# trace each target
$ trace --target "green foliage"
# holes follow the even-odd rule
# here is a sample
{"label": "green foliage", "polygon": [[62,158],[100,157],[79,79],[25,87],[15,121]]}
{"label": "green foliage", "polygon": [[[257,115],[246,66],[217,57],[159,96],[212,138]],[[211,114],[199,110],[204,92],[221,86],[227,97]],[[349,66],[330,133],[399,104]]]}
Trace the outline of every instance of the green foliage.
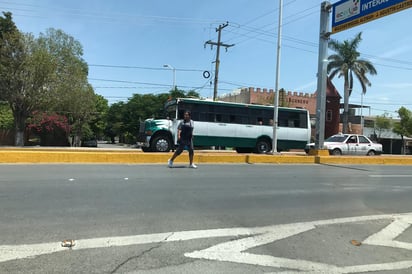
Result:
{"label": "green foliage", "polygon": [[333,54],[328,57],[329,62],[327,68],[327,72],[330,73],[329,76],[332,80],[337,74],[339,78],[340,77],[344,77],[344,79],[349,81],[348,85],[349,89],[349,95],[350,97],[353,87],[353,76],[357,77],[362,87],[362,92],[366,94],[366,87],[371,85],[370,81],[366,76],[366,74],[376,75],[377,72],[373,65],[369,61],[364,59],[360,59],[360,54],[357,49],[362,39],[361,37],[362,33],[358,33],[354,39],[341,42],[332,39],[329,43],[329,48],[336,52],[336,54]]}
{"label": "green foliage", "polygon": [[357,78],[362,88],[362,92],[366,93],[367,86],[372,86],[366,74],[375,75],[378,73],[372,63],[364,59],[360,59],[360,54],[357,49],[362,39],[361,36],[362,33],[358,33],[352,40],[346,40],[342,42],[332,39],[329,43],[328,47],[336,53],[331,55],[328,58],[327,74],[329,74],[329,78],[332,79],[336,76],[344,78],[344,102],[343,125],[343,133],[348,133],[348,112],[349,98],[353,90],[354,78],[355,76]]}
{"label": "green foliage", "polygon": [[[45,84],[46,84],[53,69],[51,60],[47,52],[41,48],[32,35],[26,34],[21,34],[17,29],[12,27],[8,28],[1,27],[0,52],[0,98],[8,102],[12,110],[16,128],[16,133],[15,144],[19,146],[24,146],[24,138],[25,122],[31,112],[41,105],[47,105],[51,97]],[[5,17],[0,19],[0,25],[14,26],[11,18],[11,14],[6,14]],[[10,32],[4,32],[4,29],[10,30]]]}
{"label": "green foliage", "polygon": [[390,119],[388,113],[384,113],[384,114],[380,116],[376,116],[375,123],[375,128],[380,129],[387,129],[391,128],[392,122],[391,117]]}
{"label": "green foliage", "polygon": [[109,108],[108,101],[107,99],[100,95],[95,95],[94,98],[94,102],[95,106],[94,107],[95,111],[92,115],[89,123],[90,129],[92,133],[93,136],[88,136],[91,137],[96,137],[99,139],[103,137],[106,125],[106,121]]}
{"label": "green foliage", "polygon": [[402,107],[397,111],[401,121],[394,124],[393,132],[398,134],[402,136],[412,136],[412,112],[404,107]]}
{"label": "green foliage", "polygon": [[113,104],[109,107],[106,118],[106,122],[105,135],[109,137],[110,138],[113,143],[114,141],[115,136],[122,136],[124,129],[123,117],[124,105],[126,105],[122,102],[117,103]]}
{"label": "green foliage", "polygon": [[167,93],[160,94],[156,95],[152,94],[135,94],[129,99],[127,103],[122,102],[111,105],[107,114],[107,126],[104,133],[113,140],[114,136],[119,136],[121,142],[134,143],[139,131],[140,123],[141,122],[148,118],[165,118],[164,109],[164,105],[167,100],[171,98],[186,97],[199,97],[198,93],[194,91],[188,91],[188,92],[181,90],[175,89]]}
{"label": "green foliage", "polygon": [[[88,68],[84,60],[82,59],[83,51],[81,44],[71,36],[65,33],[61,30],[51,29],[46,30],[46,33],[41,33],[38,39],[39,44],[47,51],[53,60],[54,68],[54,72],[48,84],[48,88],[52,91],[54,100],[48,107],[58,110],[63,110],[73,112],[78,112],[89,104],[93,104],[93,98],[89,95],[85,95],[89,89],[87,80]],[[79,101],[88,101],[79,106]]]}
{"label": "green foliage", "polygon": [[392,124],[392,120],[389,118],[387,113],[382,114],[384,115],[378,116],[376,117],[375,122],[375,131],[379,132],[378,133],[378,139],[380,139],[383,131],[391,128]]}
{"label": "green foliage", "polygon": [[[49,29],[37,38],[30,34],[22,34],[15,25],[12,19],[11,13],[4,13],[4,17],[0,17],[0,99],[8,102],[12,110],[16,128],[16,145],[23,145],[26,122],[33,111],[55,111],[68,114],[69,120],[73,125],[76,137],[81,138],[83,128],[90,129],[101,135],[104,127],[101,122],[104,118],[104,103],[107,111],[107,101],[99,103],[93,89],[88,83],[87,79],[88,69],[86,62],[82,59],[83,51],[81,44],[72,37],[68,35],[61,30]],[[96,108],[101,108],[102,115],[96,115]]]}
{"label": "green foliage", "polygon": [[0,101],[0,129],[13,129],[14,125],[13,115],[11,110],[8,104],[6,103],[1,103]]}

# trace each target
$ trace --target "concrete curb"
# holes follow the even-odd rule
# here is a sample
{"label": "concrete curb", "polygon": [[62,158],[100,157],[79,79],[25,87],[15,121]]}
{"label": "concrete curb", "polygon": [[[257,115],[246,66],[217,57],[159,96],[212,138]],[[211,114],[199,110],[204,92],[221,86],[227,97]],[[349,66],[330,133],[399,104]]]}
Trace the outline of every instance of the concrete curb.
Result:
{"label": "concrete curb", "polygon": [[[159,163],[166,164],[167,160],[172,156],[172,153],[145,153],[134,150],[104,150],[82,149],[0,149],[0,163],[95,163],[128,164],[146,164]],[[285,154],[275,155],[240,154],[229,152],[195,152],[195,163],[213,163],[217,164],[224,163],[272,164],[327,164],[360,165],[364,164],[377,165],[412,165],[412,156],[395,156],[391,155],[371,156],[314,156]],[[176,159],[175,163],[188,163],[188,158],[187,153],[183,153],[180,157]]]}

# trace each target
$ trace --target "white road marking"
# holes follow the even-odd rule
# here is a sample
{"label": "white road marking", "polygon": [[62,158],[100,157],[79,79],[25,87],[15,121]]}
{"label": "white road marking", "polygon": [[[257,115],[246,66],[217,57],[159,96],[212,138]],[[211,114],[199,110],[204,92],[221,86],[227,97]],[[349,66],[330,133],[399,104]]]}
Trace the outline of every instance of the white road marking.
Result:
{"label": "white road marking", "polygon": [[406,175],[408,174],[404,175],[400,174],[398,175],[394,174],[392,175],[368,175],[369,177],[376,178],[412,178],[412,175]]}
{"label": "white road marking", "polygon": [[[378,264],[371,264],[339,267],[334,265],[310,261],[247,253],[246,250],[300,234],[317,228],[321,226],[378,220],[388,220],[392,221],[387,227],[367,238],[362,244],[384,246],[412,250],[412,244],[394,240],[412,225],[412,213],[390,215],[376,215],[333,219],[299,223],[286,224],[251,228],[235,228],[200,230],[161,233],[114,237],[110,237],[76,240],[76,245],[70,250],[78,250],[96,248],[101,248],[182,241],[206,238],[231,237],[247,237],[241,239],[218,244],[202,250],[186,253],[184,255],[191,258],[203,259],[238,263],[289,269],[289,271],[273,272],[277,273],[327,273],[331,274],[358,273],[373,271],[399,270],[412,268],[412,260]],[[0,263],[12,260],[29,258],[41,255],[67,251],[69,248],[62,247],[60,242],[43,243],[26,245],[0,245]]]}
{"label": "white road marking", "polygon": [[412,243],[407,243],[394,240],[410,227],[411,227],[412,223],[412,217],[407,217],[403,216],[405,217],[394,219],[396,220],[385,228],[367,238],[363,243],[371,245],[385,246],[389,247],[407,249],[412,251]]}

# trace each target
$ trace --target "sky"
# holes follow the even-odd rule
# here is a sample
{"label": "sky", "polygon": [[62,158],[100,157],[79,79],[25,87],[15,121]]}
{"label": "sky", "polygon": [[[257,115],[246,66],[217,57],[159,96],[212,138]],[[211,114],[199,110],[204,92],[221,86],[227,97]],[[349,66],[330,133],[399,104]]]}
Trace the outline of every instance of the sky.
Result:
{"label": "sky", "polygon": [[[60,29],[80,42],[84,50],[83,58],[89,65],[88,79],[96,93],[106,98],[110,104],[122,101],[126,102],[133,94],[162,93],[170,91],[174,82],[179,89],[197,91],[202,97],[213,98],[213,81],[217,48],[205,42],[217,42],[218,36],[217,27],[229,24],[221,30],[221,42],[232,47],[221,47],[218,88],[218,96],[229,93],[239,88],[248,87],[276,89],[276,73],[279,2],[272,0],[212,0],[204,1],[182,0],[70,0],[0,0],[0,11],[12,11],[13,19],[20,31],[38,36],[49,28]],[[353,39],[357,33],[362,32],[362,41],[358,48],[362,58],[371,61],[379,74],[368,77],[372,85],[362,97],[360,85],[356,82],[349,102],[353,104],[362,104],[371,108],[363,110],[362,115],[387,115],[396,118],[398,109],[403,106],[412,110],[412,34],[410,27],[411,8],[332,35],[331,38],[340,41]],[[279,87],[289,91],[311,93],[316,92],[321,1],[311,0],[283,0],[279,78]],[[335,77],[332,81],[343,98],[343,80]],[[210,72],[211,78],[204,78],[204,71]],[[329,1],[332,5],[338,1]],[[328,55],[334,53],[329,49]]]}

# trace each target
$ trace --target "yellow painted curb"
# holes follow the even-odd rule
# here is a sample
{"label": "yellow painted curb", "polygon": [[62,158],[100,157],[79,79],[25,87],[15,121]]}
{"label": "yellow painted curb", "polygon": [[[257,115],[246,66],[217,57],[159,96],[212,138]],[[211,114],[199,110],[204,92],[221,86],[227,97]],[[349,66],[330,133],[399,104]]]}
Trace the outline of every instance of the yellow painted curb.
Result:
{"label": "yellow painted curb", "polygon": [[[195,157],[194,161],[200,163],[246,163],[247,155],[241,154],[232,154],[234,155],[226,154],[221,154],[223,155],[215,154],[209,154],[211,155],[204,154],[200,154],[196,155],[195,153]],[[183,156],[179,156],[180,158]]]}
{"label": "yellow painted curb", "polygon": [[330,155],[328,150],[326,149],[310,149],[308,153],[308,155],[315,156],[328,156]]}
{"label": "yellow painted curb", "polygon": [[307,163],[308,164],[313,164],[314,162],[314,156],[310,156],[286,155],[248,155],[247,162],[253,164],[258,163],[279,164],[289,164],[294,163],[303,164]]}
{"label": "yellow painted curb", "polygon": [[[143,153],[139,151],[131,150],[86,150],[80,149],[76,150],[72,149],[0,149],[0,163],[89,163],[150,164],[155,163],[166,164],[168,159],[170,159],[173,153]],[[383,164],[392,165],[412,165],[412,156],[396,156],[392,155],[370,156],[314,156],[283,154],[275,155],[239,154],[232,152],[219,152],[221,153],[200,151],[195,153],[194,160],[195,163],[243,163],[257,164],[261,163],[272,164],[330,164],[353,165],[361,165],[365,164],[374,165],[379,165]],[[174,161],[177,163],[189,163],[188,153],[184,152]]]}

